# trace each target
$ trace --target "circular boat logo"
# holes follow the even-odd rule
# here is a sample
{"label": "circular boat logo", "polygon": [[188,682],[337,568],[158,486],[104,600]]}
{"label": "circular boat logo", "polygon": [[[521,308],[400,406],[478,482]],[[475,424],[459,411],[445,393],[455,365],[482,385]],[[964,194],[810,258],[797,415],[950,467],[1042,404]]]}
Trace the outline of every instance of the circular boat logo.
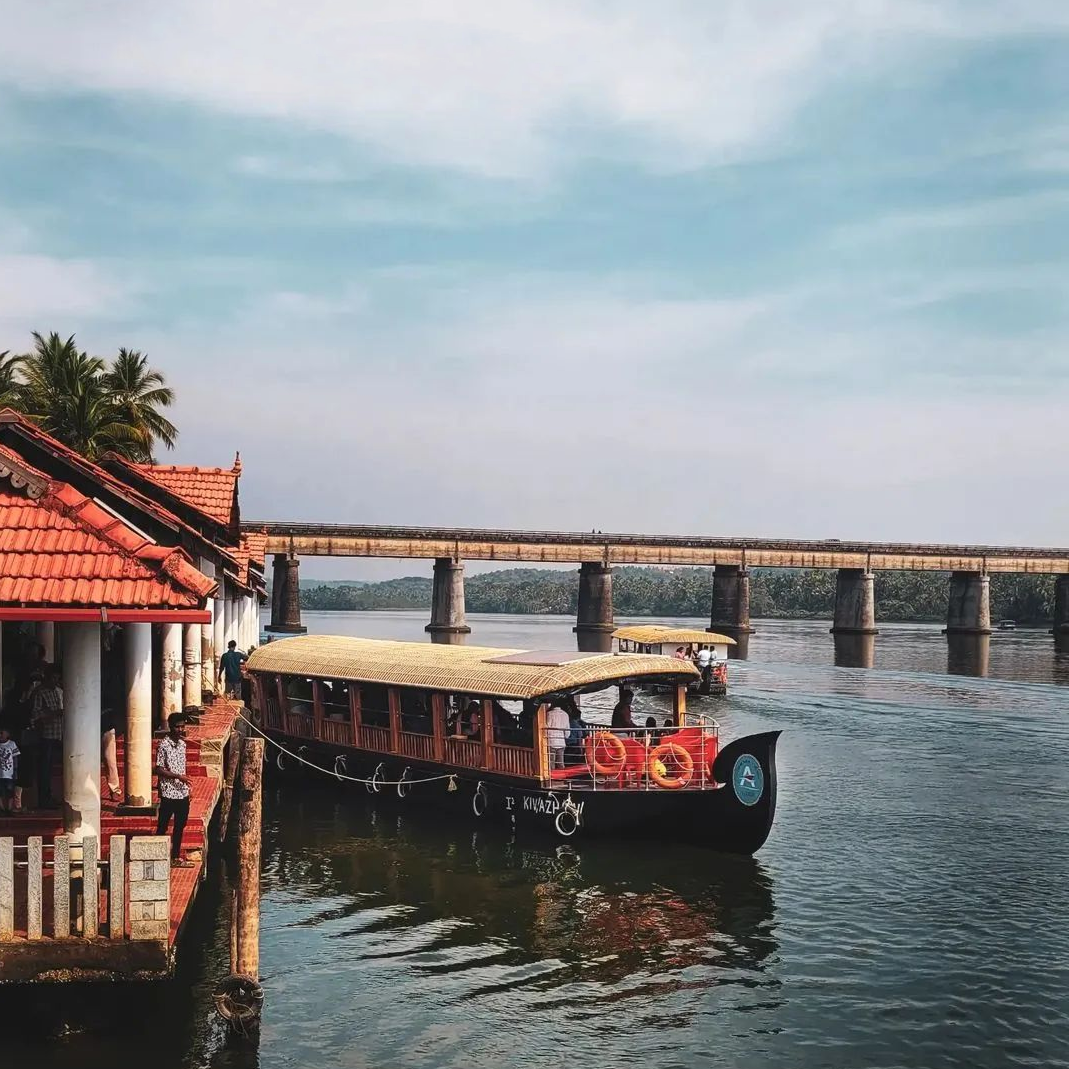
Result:
{"label": "circular boat logo", "polygon": [[760,764],[755,757],[749,754],[743,754],[736,761],[733,768],[732,779],[734,792],[741,803],[747,806],[751,806],[757,803],[762,797],[764,788],[764,780],[763,771]]}

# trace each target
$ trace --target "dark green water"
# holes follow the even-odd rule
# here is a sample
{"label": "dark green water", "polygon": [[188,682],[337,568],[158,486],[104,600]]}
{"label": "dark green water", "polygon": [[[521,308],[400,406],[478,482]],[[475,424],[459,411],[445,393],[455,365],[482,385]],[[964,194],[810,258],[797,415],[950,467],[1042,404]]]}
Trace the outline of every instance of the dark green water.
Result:
{"label": "dark green water", "polygon": [[[592,1065],[844,1067],[1069,1066],[1069,716],[1064,665],[1047,634],[1028,632],[993,637],[988,680],[947,675],[947,647],[937,628],[884,628],[873,670],[834,668],[827,625],[762,623],[747,664],[732,664],[732,694],[714,705],[724,736],[781,727],[779,814],[771,839],[754,861],[653,845],[600,844],[569,851],[429,819],[425,810],[371,804],[362,789],[272,782],[265,797],[262,969],[268,998],[259,1049],[228,1049],[210,1011],[210,986],[226,970],[226,921],[217,890],[207,887],[196,920],[206,948],[186,951],[178,981],[150,992],[113,988],[56,998],[0,996],[8,1025],[4,1064],[53,1066],[264,1067],[522,1066]],[[559,648],[572,640],[569,620],[475,618],[473,641]],[[308,615],[313,630],[416,638],[425,622],[420,614]]]}

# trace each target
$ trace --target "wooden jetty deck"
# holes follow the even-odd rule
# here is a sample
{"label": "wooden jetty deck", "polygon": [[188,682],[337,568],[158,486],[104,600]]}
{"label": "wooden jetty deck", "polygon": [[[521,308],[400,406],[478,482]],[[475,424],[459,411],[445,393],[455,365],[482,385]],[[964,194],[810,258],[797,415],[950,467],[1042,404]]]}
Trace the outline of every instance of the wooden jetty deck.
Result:
{"label": "wooden jetty deck", "polygon": [[[240,703],[220,700],[202,710],[199,723],[187,726],[187,772],[193,781],[189,819],[181,842],[192,868],[169,868],[168,841],[155,838],[156,816],[120,813],[120,803],[101,799],[100,891],[81,898],[97,897],[96,922],[76,912],[76,896],[70,896],[71,935],[56,937],[57,914],[62,930],[63,912],[51,907],[66,898],[54,883],[53,844],[65,842],[60,811],[0,815],[0,983],[42,980],[147,979],[170,975],[180,935],[203,878],[210,844],[209,829],[223,794],[224,754],[232,736]],[[31,895],[30,856],[43,856],[38,889]],[[4,869],[5,847],[15,862],[9,884]],[[112,889],[113,873],[122,873],[122,894]],[[39,837],[43,854],[31,855],[32,838]],[[37,929],[32,932],[31,897],[36,903]],[[76,857],[72,869],[75,890],[80,884]],[[120,775],[124,773],[121,742],[118,751]],[[122,857],[113,860],[112,850],[121,847]]]}

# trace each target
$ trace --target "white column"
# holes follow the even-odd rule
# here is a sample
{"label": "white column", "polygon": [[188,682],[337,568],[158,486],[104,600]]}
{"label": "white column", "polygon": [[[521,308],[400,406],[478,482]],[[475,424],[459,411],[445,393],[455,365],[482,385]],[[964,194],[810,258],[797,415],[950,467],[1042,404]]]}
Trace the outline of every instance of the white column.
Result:
{"label": "white column", "polygon": [[125,748],[125,801],[128,806],[144,807],[152,805],[151,785],[152,713],[152,625],[148,623],[125,624],[126,727]]}
{"label": "white column", "polygon": [[215,636],[214,635],[215,662],[213,666],[213,673],[218,681],[219,659],[226,648],[225,625],[225,602],[226,586],[225,581],[220,573],[219,578],[219,588],[214,601],[213,615]]}
{"label": "white column", "polygon": [[64,830],[76,844],[86,836],[99,837],[100,825],[101,711],[101,639],[99,623],[73,623],[64,625],[64,655],[63,678],[64,703],[63,746]]}
{"label": "white column", "polygon": [[253,644],[252,633],[252,598],[247,595],[242,598],[241,605],[242,637],[241,646],[246,653]]}
{"label": "white column", "polygon": [[39,621],[35,626],[36,639],[39,645],[43,647],[45,652],[45,660],[50,664],[55,664],[55,624],[51,621]]}
{"label": "white column", "polygon": [[224,610],[224,648],[228,647],[230,641],[234,639],[234,606],[235,602],[233,597],[229,596],[225,599]]}
{"label": "white column", "polygon": [[[203,688],[205,692],[214,694],[216,690],[216,673],[214,669],[217,655],[222,652],[215,649],[214,628],[214,621],[202,624],[202,647],[201,654],[203,681]],[[210,578],[215,579],[217,574],[215,564],[202,556],[200,560],[200,571]],[[214,612],[214,603],[212,599],[207,599],[206,607],[210,614]]]}
{"label": "white column", "polygon": [[183,661],[183,625],[179,623],[166,623],[162,625],[161,693],[161,726],[166,727],[168,717],[173,713],[182,711],[184,674]]}
{"label": "white column", "polygon": [[202,698],[201,693],[202,678],[201,661],[201,624],[185,624],[183,628],[183,658],[184,672],[183,695],[183,709],[200,707]]}

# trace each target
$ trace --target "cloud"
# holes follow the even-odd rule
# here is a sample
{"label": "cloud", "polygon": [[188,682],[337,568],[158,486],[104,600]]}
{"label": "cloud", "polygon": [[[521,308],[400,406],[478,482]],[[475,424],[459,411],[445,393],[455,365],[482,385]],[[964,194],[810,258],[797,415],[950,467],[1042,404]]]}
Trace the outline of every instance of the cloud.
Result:
{"label": "cloud", "polygon": [[789,131],[789,121],[814,94],[849,73],[864,76],[910,56],[932,40],[951,42],[1065,29],[1069,13],[1055,0],[1023,0],[1011,9],[990,0],[833,0],[800,4],[793,0],[749,0],[597,3],[593,0],[458,0],[445,6],[410,0],[387,5],[328,0],[306,5],[260,0],[195,0],[163,5],[124,0],[90,6],[73,0],[34,5],[2,0],[0,18],[19,29],[0,38],[0,78],[30,91],[85,91],[159,98],[336,131],[393,160],[501,177],[530,177],[548,173],[561,162],[564,142],[573,158],[585,141],[595,156],[606,151],[607,136],[625,147],[614,149],[657,169],[683,168],[731,156]]}
{"label": "cloud", "polygon": [[118,279],[98,264],[88,260],[62,259],[41,255],[0,253],[0,323],[5,331],[0,343],[5,348],[14,348],[26,344],[30,330],[68,329],[63,324],[73,324],[71,332],[88,320],[113,319],[130,313],[134,288]]}

